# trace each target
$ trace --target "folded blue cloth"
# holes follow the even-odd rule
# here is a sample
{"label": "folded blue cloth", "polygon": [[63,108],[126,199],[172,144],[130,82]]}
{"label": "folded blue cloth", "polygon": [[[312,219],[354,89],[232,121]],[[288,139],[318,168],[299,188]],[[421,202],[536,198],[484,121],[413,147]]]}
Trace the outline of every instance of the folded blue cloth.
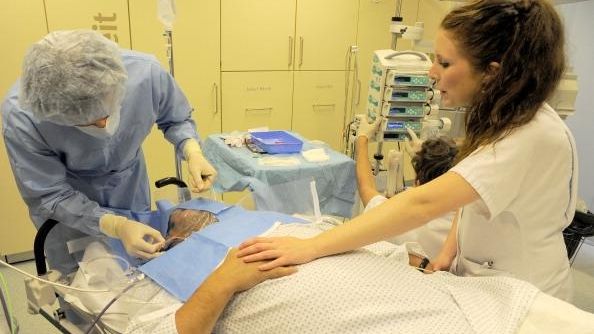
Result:
{"label": "folded blue cloth", "polygon": [[193,234],[184,241],[156,258],[139,267],[140,270],[181,301],[186,301],[191,295],[224,259],[229,248],[238,246],[241,242],[251,237],[257,236],[269,230],[276,222],[285,223],[307,223],[302,219],[272,212],[246,210],[235,206],[228,206],[224,204],[203,199],[194,199],[177,206],[169,207],[166,214],[160,213],[161,224],[167,224],[170,211],[177,209],[191,209],[209,211],[217,217],[218,221]]}

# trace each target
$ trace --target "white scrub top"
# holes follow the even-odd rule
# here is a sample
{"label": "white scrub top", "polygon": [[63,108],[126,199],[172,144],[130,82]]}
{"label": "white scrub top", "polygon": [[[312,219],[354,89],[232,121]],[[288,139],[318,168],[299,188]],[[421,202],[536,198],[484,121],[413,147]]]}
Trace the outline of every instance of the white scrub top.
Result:
{"label": "white scrub top", "polygon": [[570,300],[572,290],[568,259],[562,232],[572,221],[575,210],[577,190],[577,158],[574,138],[562,120],[548,104],[543,105],[532,120],[495,144],[481,147],[450,170],[460,175],[476,190],[481,199],[464,207],[458,226],[458,254],[450,271],[463,276],[487,276],[502,275],[511,276],[531,282],[543,291],[561,299]]}
{"label": "white scrub top", "polygon": [[[426,224],[387,240],[393,243],[400,244],[406,244],[408,250],[419,255],[425,255],[432,259],[436,257],[441,250],[449,232],[456,212],[454,211],[440,217],[432,220]],[[372,208],[381,204],[388,199],[381,195],[376,195],[368,202],[364,210],[365,213]],[[420,246],[420,250],[411,243],[416,243]]]}

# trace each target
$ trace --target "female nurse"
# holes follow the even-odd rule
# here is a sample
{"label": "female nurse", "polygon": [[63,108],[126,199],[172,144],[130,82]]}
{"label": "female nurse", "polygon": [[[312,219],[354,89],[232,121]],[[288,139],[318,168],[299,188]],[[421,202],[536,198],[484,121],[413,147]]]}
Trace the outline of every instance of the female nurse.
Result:
{"label": "female nurse", "polygon": [[435,40],[435,61],[429,73],[442,95],[442,105],[448,107],[466,107],[466,137],[452,169],[430,182],[399,194],[377,207],[345,224],[310,239],[282,238],[255,238],[244,242],[238,255],[247,262],[269,259],[274,261],[260,266],[261,270],[292,264],[304,263],[320,257],[348,251],[411,230],[453,210],[463,208],[453,239],[449,238],[441,253],[432,263],[434,270],[448,270],[460,276],[511,276],[530,282],[545,292],[565,300],[571,299],[570,271],[562,231],[571,222],[575,209],[577,178],[577,160],[574,139],[567,127],[546,101],[558,84],[565,68],[564,45],[564,30],[559,16],[548,0],[481,0],[453,9],[442,21]]}

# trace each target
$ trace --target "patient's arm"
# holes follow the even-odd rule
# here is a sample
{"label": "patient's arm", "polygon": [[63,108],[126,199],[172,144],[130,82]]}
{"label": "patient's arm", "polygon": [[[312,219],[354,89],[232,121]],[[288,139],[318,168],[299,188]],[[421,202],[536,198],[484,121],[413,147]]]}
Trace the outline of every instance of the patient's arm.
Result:
{"label": "patient's arm", "polygon": [[448,271],[453,261],[457,254],[457,225],[460,214],[460,210],[458,210],[455,216],[451,226],[450,231],[448,235],[440,253],[432,262],[434,270],[439,271]]}
{"label": "patient's arm", "polygon": [[260,283],[266,280],[280,277],[292,274],[297,270],[293,267],[281,267],[268,271],[260,271],[257,267],[264,262],[245,263],[236,256],[236,249],[232,249],[221,266],[214,271],[194,293],[190,298],[175,314],[175,321],[177,330],[179,334],[194,333],[211,333],[216,322],[221,313],[231,298],[235,293],[247,290]]}
{"label": "patient's arm", "polygon": [[432,262],[430,262],[424,267],[426,268],[420,268],[421,262],[422,262],[424,258],[414,254],[409,254],[409,265],[420,270],[421,272],[426,273],[432,273],[434,270]]}
{"label": "patient's arm", "polygon": [[176,209],[170,214],[168,230],[165,243],[162,250],[167,250],[189,237],[194,232],[196,232],[213,223],[218,221],[215,215],[209,212],[200,210],[180,209]]}

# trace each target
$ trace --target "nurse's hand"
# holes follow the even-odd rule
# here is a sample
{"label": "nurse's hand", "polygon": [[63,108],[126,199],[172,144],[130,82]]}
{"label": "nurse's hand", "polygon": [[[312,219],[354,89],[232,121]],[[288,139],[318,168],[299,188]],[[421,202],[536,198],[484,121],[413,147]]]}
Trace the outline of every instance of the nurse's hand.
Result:
{"label": "nurse's hand", "polygon": [[291,237],[280,237],[276,238],[256,237],[243,242],[239,247],[238,258],[242,258],[244,262],[248,263],[258,261],[262,261],[266,260],[270,261],[261,265],[257,268],[264,271],[283,266],[300,264],[309,262],[317,258],[316,253],[316,246],[313,239],[302,239]]}
{"label": "nurse's hand", "polygon": [[132,256],[138,257],[144,259],[150,259],[161,255],[158,251],[162,246],[165,241],[160,232],[149,226],[136,221],[130,220],[125,217],[111,214],[106,214],[101,217],[99,225],[101,232],[111,237],[116,238],[121,240],[127,253]]}
{"label": "nurse's hand", "polygon": [[422,142],[417,136],[415,132],[411,129],[407,127],[406,129],[410,137],[405,139],[405,150],[407,153],[411,158],[415,156],[417,152],[421,150],[422,146]]}
{"label": "nurse's hand", "polygon": [[377,119],[370,124],[367,116],[362,120],[357,131],[357,137],[363,136],[368,138],[368,142],[375,142],[377,135],[382,119],[382,117],[378,115],[376,118]]}
{"label": "nurse's hand", "polygon": [[188,159],[188,168],[190,175],[190,187],[193,192],[201,192],[206,190],[210,188],[216,179],[217,173],[213,166],[206,159],[201,152],[197,152],[189,154]]}

